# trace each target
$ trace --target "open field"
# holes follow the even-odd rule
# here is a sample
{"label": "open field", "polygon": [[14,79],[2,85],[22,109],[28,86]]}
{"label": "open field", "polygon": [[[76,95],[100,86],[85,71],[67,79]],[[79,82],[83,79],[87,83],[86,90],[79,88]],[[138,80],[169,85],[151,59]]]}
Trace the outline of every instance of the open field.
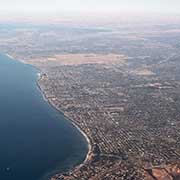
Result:
{"label": "open field", "polygon": [[46,65],[47,64],[52,62],[57,64],[60,65],[74,65],[91,64],[118,64],[125,63],[127,58],[126,56],[118,54],[58,54],[60,55],[55,55],[50,57],[34,59],[31,59],[27,62],[31,64],[37,64],[38,66],[38,63]]}

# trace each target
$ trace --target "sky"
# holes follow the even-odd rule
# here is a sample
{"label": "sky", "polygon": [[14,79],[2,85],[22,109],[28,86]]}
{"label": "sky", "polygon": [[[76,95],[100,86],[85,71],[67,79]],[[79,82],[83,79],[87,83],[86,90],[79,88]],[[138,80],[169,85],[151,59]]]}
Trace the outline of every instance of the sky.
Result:
{"label": "sky", "polygon": [[174,13],[175,14],[180,13],[180,0],[0,0],[0,17],[3,13],[7,16],[8,16],[27,14],[31,15],[44,14],[49,15],[47,14],[70,13],[83,13],[87,12],[96,13],[118,13],[129,12],[134,13],[138,12],[139,13],[143,12],[148,13],[165,13],[169,14],[170,13]]}
{"label": "sky", "polygon": [[67,11],[143,11],[170,12],[180,12],[180,0],[0,0],[0,10],[2,11],[19,12],[32,12],[32,13],[36,11],[48,13],[50,12]]}

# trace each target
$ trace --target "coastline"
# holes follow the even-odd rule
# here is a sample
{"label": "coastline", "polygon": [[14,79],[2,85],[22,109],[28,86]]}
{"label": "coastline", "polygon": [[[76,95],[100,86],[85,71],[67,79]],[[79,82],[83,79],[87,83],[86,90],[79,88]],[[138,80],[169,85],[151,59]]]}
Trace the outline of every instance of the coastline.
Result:
{"label": "coastline", "polygon": [[5,55],[11,59],[15,60],[15,58],[11,55],[7,53]]}
{"label": "coastline", "polygon": [[[77,125],[75,121],[74,121],[70,118],[69,118],[67,114],[66,114],[55,106],[49,99],[50,98],[46,97],[45,93],[41,87],[40,83],[39,82],[41,79],[43,74],[40,68],[37,67],[31,64],[29,64],[23,61],[17,59],[11,55],[7,53],[5,55],[11,59],[23,63],[27,65],[29,65],[36,69],[38,71],[37,76],[36,84],[44,100],[45,101],[53,108],[58,111],[58,112],[63,114],[66,120],[70,122],[81,134],[85,139],[87,144],[88,150],[88,151],[85,158],[80,164],[75,166],[67,171],[59,173],[60,175],[64,173],[72,172],[72,171],[81,167],[89,161],[90,161],[92,153],[92,146],[91,141],[90,139],[82,129]],[[47,177],[50,180],[54,176],[58,174],[58,172],[54,173],[56,174],[49,175],[41,178],[41,180],[45,180]]]}
{"label": "coastline", "polygon": [[[40,81],[42,77],[42,73],[40,70],[39,75],[37,81],[37,86],[41,93],[44,100],[52,107],[58,111],[58,112],[63,114],[66,120],[70,122],[74,127],[78,129],[78,130],[82,135],[85,139],[87,143],[88,149],[88,153],[87,151],[86,157],[82,163],[74,167],[72,168],[74,169],[70,169],[65,173],[69,172],[73,171],[73,170],[81,167],[88,162],[91,158],[92,150],[92,146],[91,141],[90,139],[82,129],[70,118],[69,118],[67,114],[66,114],[55,106],[46,96],[44,91],[43,91],[39,82],[39,79]],[[62,174],[66,172],[61,172],[63,173],[59,173]]]}

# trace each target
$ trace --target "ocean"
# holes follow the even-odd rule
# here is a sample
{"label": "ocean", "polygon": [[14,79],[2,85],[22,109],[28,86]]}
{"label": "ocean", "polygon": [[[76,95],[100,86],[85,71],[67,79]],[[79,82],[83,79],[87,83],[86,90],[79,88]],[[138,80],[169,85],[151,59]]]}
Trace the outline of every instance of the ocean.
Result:
{"label": "ocean", "polygon": [[38,71],[30,65],[27,65],[1,54],[0,57],[0,180],[39,180],[43,177],[48,177],[57,172],[61,172],[69,169],[81,163],[85,159],[88,149],[87,143],[83,135],[73,126],[71,122],[64,117],[64,115],[56,110],[44,100],[36,82],[38,77]]}

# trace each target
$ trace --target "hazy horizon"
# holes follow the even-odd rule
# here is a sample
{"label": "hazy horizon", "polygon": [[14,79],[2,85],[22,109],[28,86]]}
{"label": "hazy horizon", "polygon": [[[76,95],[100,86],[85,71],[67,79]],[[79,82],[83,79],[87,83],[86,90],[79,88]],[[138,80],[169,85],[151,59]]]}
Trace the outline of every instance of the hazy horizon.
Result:
{"label": "hazy horizon", "polygon": [[165,15],[169,14],[173,15],[174,14],[180,14],[180,0],[169,1],[171,0],[150,0],[152,1],[146,0],[128,0],[124,1],[120,0],[101,0],[97,1],[93,0],[60,0],[62,1],[54,0],[33,0],[29,1],[23,0],[0,0],[1,5],[0,8],[0,16],[1,16],[0,20],[4,19],[8,19],[29,18],[43,18],[50,17],[48,18],[54,17],[58,18],[59,17],[63,18],[66,17],[75,16],[77,17],[82,15],[80,14],[86,14],[91,17],[98,16],[109,15],[109,14],[113,15],[122,14],[153,14],[151,15],[157,14],[161,14]]}

